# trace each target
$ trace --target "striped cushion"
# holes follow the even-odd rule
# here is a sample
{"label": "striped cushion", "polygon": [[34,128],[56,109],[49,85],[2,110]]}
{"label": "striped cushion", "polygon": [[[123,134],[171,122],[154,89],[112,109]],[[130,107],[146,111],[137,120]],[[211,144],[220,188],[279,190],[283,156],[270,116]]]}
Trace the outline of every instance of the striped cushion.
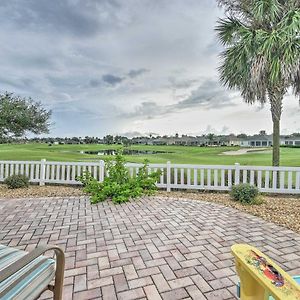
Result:
{"label": "striped cushion", "polygon": [[[55,273],[55,262],[53,259],[45,258],[44,256],[40,256],[8,278],[2,282],[0,282],[0,294],[5,291],[4,295],[0,296],[1,300],[23,300],[27,299],[28,300],[37,298],[40,294],[48,285],[54,277]],[[13,248],[7,247],[0,244],[0,272],[5,268],[10,265],[17,260],[23,257],[27,252]],[[12,285],[19,277],[23,277],[13,288]]]}

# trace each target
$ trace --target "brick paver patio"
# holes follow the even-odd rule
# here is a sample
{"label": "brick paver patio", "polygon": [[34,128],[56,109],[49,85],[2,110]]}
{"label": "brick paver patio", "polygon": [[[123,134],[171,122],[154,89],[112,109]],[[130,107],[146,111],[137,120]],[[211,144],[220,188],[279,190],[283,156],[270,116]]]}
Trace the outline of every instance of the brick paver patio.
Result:
{"label": "brick paver patio", "polygon": [[172,299],[210,299],[235,299],[237,277],[230,252],[230,246],[235,243],[250,243],[257,246],[293,275],[300,273],[300,236],[291,231],[230,208],[193,200],[173,200],[154,197],[118,206],[108,202],[90,206],[88,199],[84,197],[70,197],[70,198],[7,200],[0,200],[0,243],[29,250],[40,244],[48,243],[58,245],[64,249],[66,254],[66,263],[64,299]]}

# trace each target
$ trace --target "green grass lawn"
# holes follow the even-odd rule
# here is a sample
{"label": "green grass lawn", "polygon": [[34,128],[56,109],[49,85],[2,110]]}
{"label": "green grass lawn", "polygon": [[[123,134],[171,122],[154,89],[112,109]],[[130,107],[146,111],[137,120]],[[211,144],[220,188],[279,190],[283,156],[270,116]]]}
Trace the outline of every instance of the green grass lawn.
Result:
{"label": "green grass lawn", "polygon": [[[146,158],[152,163],[164,163],[169,160],[173,163],[196,164],[202,164],[231,165],[237,162],[243,165],[271,165],[271,149],[267,153],[259,151],[237,156],[221,155],[225,151],[235,151],[239,149],[238,147],[204,147],[166,146],[153,146],[135,145],[129,149],[144,150],[164,151],[169,153],[162,153],[147,155],[142,155],[126,156],[127,162],[141,162]],[[39,160],[43,158],[52,161],[93,161],[103,159],[109,159],[113,157],[109,156],[102,156],[86,154],[81,154],[80,151],[91,151],[109,149],[116,149],[121,147],[114,145],[110,146],[106,145],[57,145],[49,146],[46,144],[38,144],[33,143],[29,144],[0,144],[0,160]],[[300,148],[281,148],[281,166],[300,166]]]}

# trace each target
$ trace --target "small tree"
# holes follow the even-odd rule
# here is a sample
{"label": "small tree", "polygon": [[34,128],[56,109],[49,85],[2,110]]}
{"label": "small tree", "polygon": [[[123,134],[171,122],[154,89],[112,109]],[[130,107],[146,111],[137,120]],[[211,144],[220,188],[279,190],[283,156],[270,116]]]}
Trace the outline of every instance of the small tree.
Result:
{"label": "small tree", "polygon": [[15,95],[7,92],[0,95],[0,138],[4,139],[11,137],[18,137],[22,136],[27,132],[31,132],[35,134],[48,133],[50,124],[49,121],[51,115],[51,111],[45,110],[39,102],[35,102],[30,98],[23,98]]}
{"label": "small tree", "polygon": [[213,133],[209,133],[208,135],[207,133],[207,138],[209,141],[209,145],[213,145],[215,139],[215,135]]}
{"label": "small tree", "polygon": [[106,164],[106,175],[103,182],[98,182],[89,172],[85,172],[77,179],[83,183],[85,193],[91,194],[91,203],[97,203],[103,201],[111,197],[114,203],[120,203],[129,201],[130,199],[134,199],[146,195],[151,195],[157,190],[156,183],[161,175],[161,171],[159,171],[148,173],[148,161],[144,162],[143,166],[139,168],[138,173],[132,177],[129,172],[126,166],[125,159],[121,151],[118,151],[114,161],[108,161]]}
{"label": "small tree", "polygon": [[223,54],[223,61],[220,68],[221,80],[229,89],[239,89],[245,101],[251,104],[258,102],[262,104],[269,102],[271,107],[271,112],[273,124],[273,165],[278,167],[280,160],[280,122],[282,113],[283,99],[289,88],[292,88],[295,96],[300,96],[300,0],[217,0],[229,14],[229,18],[220,20],[216,29],[221,42],[226,48]]}
{"label": "small tree", "polygon": [[114,144],[114,137],[111,135],[107,135],[102,139],[104,140],[104,144],[108,144],[109,145]]}

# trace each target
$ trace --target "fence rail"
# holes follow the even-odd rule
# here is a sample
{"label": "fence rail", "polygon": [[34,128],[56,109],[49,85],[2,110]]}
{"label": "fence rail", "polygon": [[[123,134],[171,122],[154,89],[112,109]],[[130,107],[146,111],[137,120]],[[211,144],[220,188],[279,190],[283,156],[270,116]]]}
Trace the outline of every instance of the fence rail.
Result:
{"label": "fence rail", "polygon": [[[161,170],[161,175],[156,185],[168,191],[175,189],[212,190],[226,191],[230,190],[232,186],[241,183],[249,183],[258,187],[261,192],[277,193],[300,194],[300,167],[280,167],[258,166],[242,166],[238,163],[234,165],[203,165],[181,164],[172,164],[168,162],[165,164],[149,164],[148,168],[148,172],[152,172],[157,170]],[[0,182],[2,182],[9,176],[15,174],[22,174],[27,175],[31,183],[48,184],[80,184],[76,179],[82,172],[87,171],[91,173],[100,183],[106,175],[104,161],[92,162],[52,162],[43,159],[40,161],[0,161]],[[136,176],[142,164],[134,163],[127,163],[126,165],[131,176]]]}

